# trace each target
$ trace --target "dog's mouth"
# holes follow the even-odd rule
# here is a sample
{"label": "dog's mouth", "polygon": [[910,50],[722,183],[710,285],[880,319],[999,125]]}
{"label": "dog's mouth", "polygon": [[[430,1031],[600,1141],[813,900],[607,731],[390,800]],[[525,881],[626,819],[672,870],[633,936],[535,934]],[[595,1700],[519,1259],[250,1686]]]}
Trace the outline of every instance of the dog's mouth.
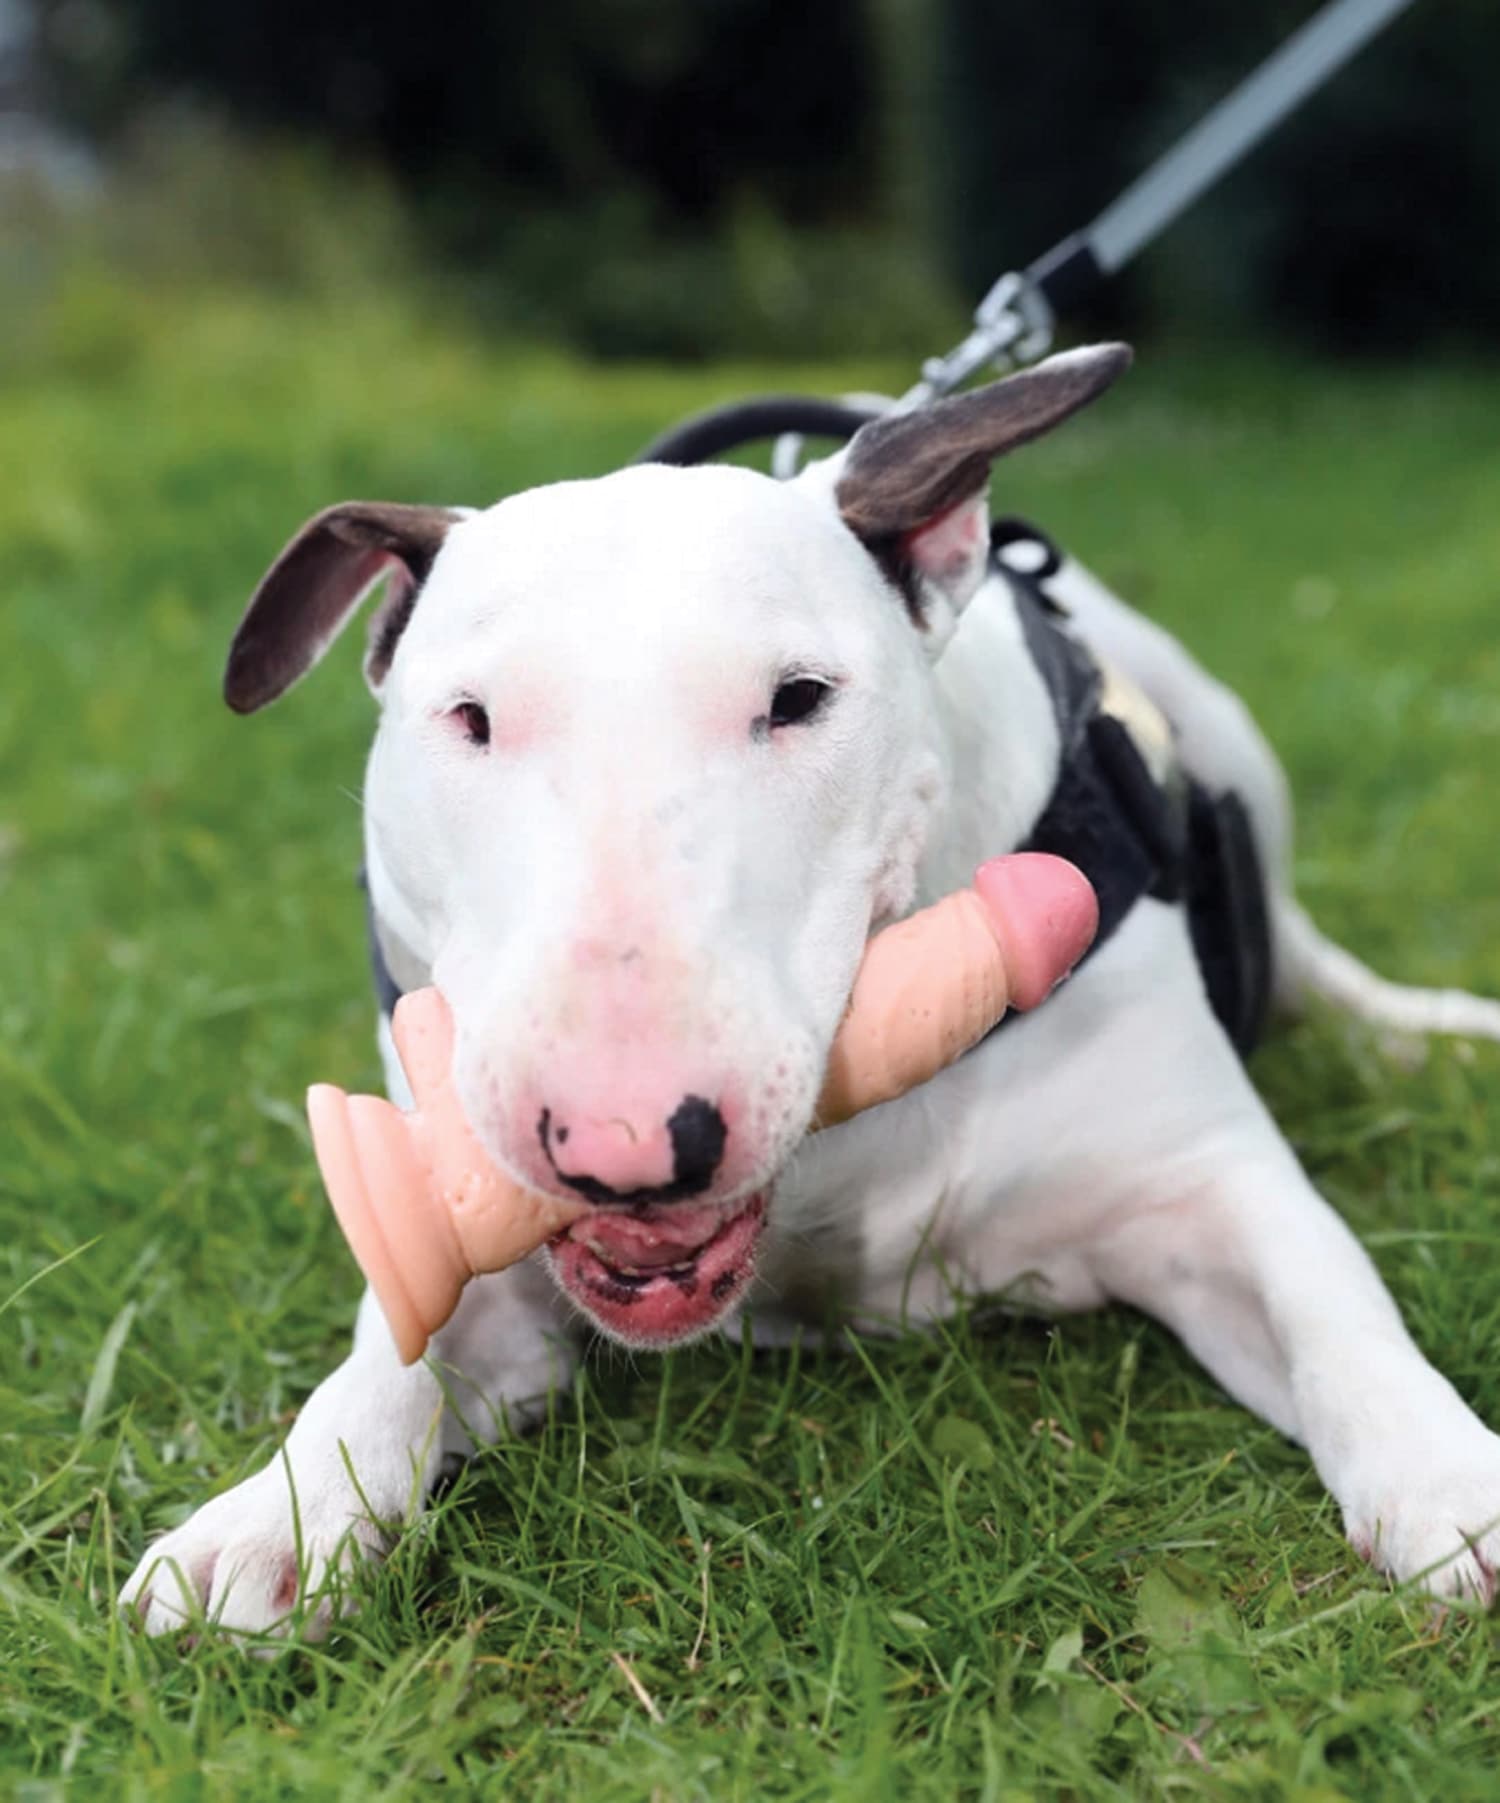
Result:
{"label": "dog's mouth", "polygon": [[764,1188],[732,1205],[655,1204],[635,1211],[596,1209],[549,1242],[547,1250],[553,1273],[566,1292],[612,1337],[637,1345],[662,1348],[694,1338],[716,1325],[744,1292],[754,1272],[756,1250],[764,1226],[770,1191]]}

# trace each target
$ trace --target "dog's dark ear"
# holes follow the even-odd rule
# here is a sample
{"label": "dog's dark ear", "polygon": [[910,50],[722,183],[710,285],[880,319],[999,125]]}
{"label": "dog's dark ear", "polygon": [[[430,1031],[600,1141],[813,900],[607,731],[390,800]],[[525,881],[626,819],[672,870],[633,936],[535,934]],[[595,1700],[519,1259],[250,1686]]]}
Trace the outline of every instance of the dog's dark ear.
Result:
{"label": "dog's dark ear", "polygon": [[464,514],[448,508],[348,501],[319,513],[295,535],[257,586],[232,642],[224,678],[225,701],[238,713],[251,713],[277,699],[320,659],[363,597],[384,578],[388,583],[386,596],[371,621],[365,671],[372,688],[379,689],[423,583],[450,529]]}
{"label": "dog's dark ear", "polygon": [[933,602],[953,620],[983,580],[988,550],[988,484],[992,461],[1051,429],[1096,398],[1128,368],[1133,354],[1124,344],[1103,344],[1056,355],[1031,368],[977,390],[880,418],[863,427],[851,441],[834,491],[840,516],[902,587],[920,624],[932,625]]}

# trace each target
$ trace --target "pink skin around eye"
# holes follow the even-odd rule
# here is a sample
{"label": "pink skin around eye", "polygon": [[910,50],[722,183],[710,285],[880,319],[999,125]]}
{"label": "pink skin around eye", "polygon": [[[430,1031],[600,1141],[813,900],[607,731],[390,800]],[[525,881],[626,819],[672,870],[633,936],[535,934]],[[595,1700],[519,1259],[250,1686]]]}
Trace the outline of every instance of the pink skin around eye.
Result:
{"label": "pink skin around eye", "polygon": [[535,701],[517,704],[507,697],[505,705],[490,715],[491,748],[502,753],[515,754],[524,751],[534,743],[547,724],[547,711],[544,705]]}
{"label": "pink skin around eye", "polygon": [[769,693],[737,681],[732,685],[714,682],[697,698],[692,718],[694,727],[706,744],[722,746],[740,743],[749,737],[751,722],[768,711]]}
{"label": "pink skin around eye", "polygon": [[[762,739],[768,731],[773,696],[780,682],[772,682],[769,686],[752,688],[737,686],[733,692],[717,690],[703,701],[698,714],[700,729],[705,737],[716,742],[738,744],[752,738]],[[836,691],[844,679],[809,671],[805,674]],[[780,679],[787,682],[801,680],[801,671]],[[773,742],[783,740],[783,733],[772,734]]]}
{"label": "pink skin around eye", "polygon": [[[488,721],[488,748],[493,752],[515,755],[530,748],[556,722],[556,704],[546,692],[508,691],[496,704],[484,706]],[[462,709],[455,707],[447,714],[447,722],[455,734],[467,741],[471,736]]]}

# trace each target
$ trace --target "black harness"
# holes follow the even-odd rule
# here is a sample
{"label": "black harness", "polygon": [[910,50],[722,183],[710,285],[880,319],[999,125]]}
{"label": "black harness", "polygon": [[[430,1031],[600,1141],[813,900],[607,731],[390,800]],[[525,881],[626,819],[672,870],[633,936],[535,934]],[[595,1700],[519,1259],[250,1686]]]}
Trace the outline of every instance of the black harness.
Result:
{"label": "black harness", "polygon": [[[1052,698],[1062,752],[1055,788],[1021,849],[1059,854],[1087,875],[1099,899],[1099,928],[1085,960],[1101,950],[1143,896],[1184,907],[1210,1006],[1239,1052],[1248,1054],[1262,1031],[1270,997],[1270,940],[1262,872],[1245,808],[1233,791],[1214,796],[1172,762],[1164,776],[1154,773],[1135,732],[1109,705],[1105,674],[1083,643],[1066,627],[1066,612],[1046,589],[1063,560],[1049,538],[1023,520],[1003,520],[992,528],[992,566],[1010,584],[1031,656]],[[366,903],[371,965],[379,1007],[388,1016],[402,993],[383,954],[367,892]],[[1012,1011],[1000,1028],[1027,1018]]]}
{"label": "black harness", "polygon": [[[1063,561],[1054,544],[1034,526],[1014,518],[995,523],[992,533],[992,565],[1011,588],[1031,656],[1051,696],[1062,746],[1057,780],[1045,808],[1020,849],[1051,853],[1072,861],[1092,882],[1099,904],[1099,929],[1084,961],[1099,952],[1142,897],[1183,905],[1212,1011],[1242,1055],[1252,1050],[1264,1026],[1271,989],[1271,951],[1263,876],[1244,804],[1232,790],[1214,796],[1173,761],[1165,774],[1154,773],[1131,725],[1109,708],[1104,672],[1084,644],[1067,629],[1066,612],[1045,588]],[[1025,1018],[1012,1012],[1000,1025]]]}

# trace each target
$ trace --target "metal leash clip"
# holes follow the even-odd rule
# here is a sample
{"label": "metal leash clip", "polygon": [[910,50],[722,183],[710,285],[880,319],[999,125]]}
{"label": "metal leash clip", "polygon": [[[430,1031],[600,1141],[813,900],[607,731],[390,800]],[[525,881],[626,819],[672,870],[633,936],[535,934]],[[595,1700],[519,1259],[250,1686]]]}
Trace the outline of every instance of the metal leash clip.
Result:
{"label": "metal leash clip", "polygon": [[1054,311],[1042,289],[1025,273],[1010,272],[1000,276],[976,308],[974,327],[958,346],[945,355],[927,359],[922,366],[922,380],[903,396],[899,404],[902,410],[924,405],[953,391],[989,365],[1004,371],[1041,359],[1052,345],[1055,323]]}
{"label": "metal leash clip", "polygon": [[[953,391],[990,365],[1003,373],[1038,360],[1046,354],[1053,341],[1055,313],[1042,288],[1025,273],[1010,272],[997,280],[976,308],[973,328],[960,344],[944,356],[928,358],[922,366],[922,380],[895,402],[883,396],[863,394],[842,396],[846,403],[879,412],[903,411],[924,405]],[[792,479],[801,467],[805,441],[800,433],[786,432],[774,441],[770,472],[780,480]]]}

